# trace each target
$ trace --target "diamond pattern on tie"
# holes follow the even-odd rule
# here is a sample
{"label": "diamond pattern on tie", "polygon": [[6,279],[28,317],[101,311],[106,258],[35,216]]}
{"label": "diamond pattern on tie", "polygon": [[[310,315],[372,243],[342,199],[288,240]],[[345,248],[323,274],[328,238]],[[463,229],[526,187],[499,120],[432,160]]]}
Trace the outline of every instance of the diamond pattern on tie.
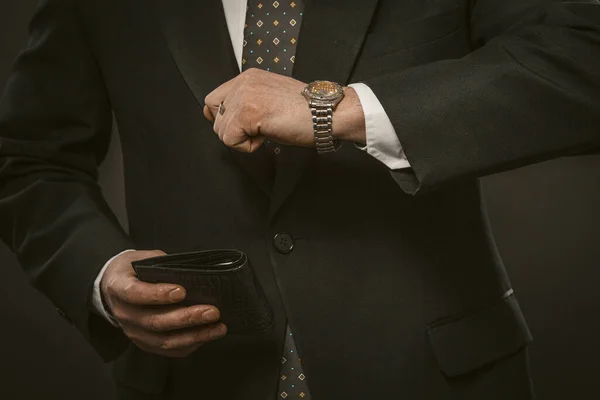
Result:
{"label": "diamond pattern on tie", "polygon": [[[277,1],[264,0],[266,1],[248,0],[248,4],[244,34],[244,45],[242,59],[242,69],[258,68],[283,75],[291,76],[295,62],[295,57],[303,13],[304,5],[303,0],[289,1],[285,0]],[[281,362],[280,376],[277,400],[307,400],[311,399],[306,377],[303,372],[300,358],[289,325],[286,330],[286,334]],[[277,144],[268,142],[267,147],[272,149],[271,154],[279,155],[281,151],[281,146]]]}
{"label": "diamond pattern on tie", "polygon": [[265,1],[249,0],[248,5],[244,35],[245,39],[244,43],[242,65],[243,70],[250,68],[258,68],[288,76],[292,75],[296,49],[302,19],[303,1]]}
{"label": "diamond pattern on tie", "polygon": [[[248,0],[246,19],[245,23],[242,62],[242,70],[244,71],[250,68],[258,68],[282,75],[291,76],[295,62],[295,56],[303,13],[304,2],[300,0],[293,1],[285,0]],[[274,157],[273,162],[277,163],[279,158],[285,153],[283,145],[267,140],[263,150],[267,150],[268,157]]]}
{"label": "diamond pattern on tie", "polygon": [[291,399],[310,399],[310,394],[307,383],[307,379],[302,370],[301,360],[294,342],[292,332],[288,325],[286,332],[286,336],[284,344],[284,354],[281,359],[280,379],[278,393],[279,399],[285,399],[289,397]]}

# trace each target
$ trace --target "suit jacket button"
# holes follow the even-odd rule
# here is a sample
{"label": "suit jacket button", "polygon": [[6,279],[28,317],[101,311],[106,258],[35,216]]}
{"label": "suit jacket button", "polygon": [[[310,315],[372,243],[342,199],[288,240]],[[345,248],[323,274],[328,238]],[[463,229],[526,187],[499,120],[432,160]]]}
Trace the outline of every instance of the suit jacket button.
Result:
{"label": "suit jacket button", "polygon": [[56,308],[57,313],[64,319],[68,322],[71,323],[71,321],[69,317],[67,315],[62,309],[58,308]]}
{"label": "suit jacket button", "polygon": [[284,254],[288,254],[292,251],[294,247],[294,243],[293,239],[289,234],[285,233],[280,233],[274,236],[274,244],[275,248],[279,253]]}

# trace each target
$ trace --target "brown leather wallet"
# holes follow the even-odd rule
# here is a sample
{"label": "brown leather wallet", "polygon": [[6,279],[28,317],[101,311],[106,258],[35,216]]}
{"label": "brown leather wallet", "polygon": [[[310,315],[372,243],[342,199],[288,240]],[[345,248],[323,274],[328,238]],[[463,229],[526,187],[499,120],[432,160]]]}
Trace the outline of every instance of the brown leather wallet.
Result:
{"label": "brown leather wallet", "polygon": [[250,334],[264,332],[272,326],[274,321],[274,313],[255,274],[245,253],[237,250],[207,250],[184,253],[179,253],[139,260],[132,263],[134,269],[139,279],[149,283],[171,283],[183,286],[187,292],[186,299],[181,303],[185,305],[208,304],[216,306],[221,312],[221,321],[227,325],[229,334]]}

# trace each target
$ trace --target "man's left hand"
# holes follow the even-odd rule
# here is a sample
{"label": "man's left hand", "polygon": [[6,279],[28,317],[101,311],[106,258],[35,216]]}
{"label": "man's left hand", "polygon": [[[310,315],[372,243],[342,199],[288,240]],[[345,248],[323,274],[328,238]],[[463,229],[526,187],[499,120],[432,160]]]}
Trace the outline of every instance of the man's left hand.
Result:
{"label": "man's left hand", "polygon": [[[284,144],[306,147],[315,147],[311,113],[306,100],[301,94],[306,84],[289,77],[257,69],[249,69],[216,89],[206,97],[204,111],[205,117],[214,123],[214,130],[225,145],[243,152],[254,152],[268,139]],[[365,126],[364,115],[358,97],[352,88],[345,88],[345,97],[338,106],[334,114],[334,135],[336,139],[349,140],[360,143],[365,143]],[[222,103],[225,111],[219,114],[219,107]]]}

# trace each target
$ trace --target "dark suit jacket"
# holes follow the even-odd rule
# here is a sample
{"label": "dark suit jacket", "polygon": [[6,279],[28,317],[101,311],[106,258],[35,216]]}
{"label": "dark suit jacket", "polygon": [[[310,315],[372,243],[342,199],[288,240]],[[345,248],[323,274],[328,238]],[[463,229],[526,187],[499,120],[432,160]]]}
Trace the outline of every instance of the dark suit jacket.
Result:
{"label": "dark suit jacket", "polygon": [[[289,148],[282,157],[273,188],[264,186],[255,155],[234,154],[218,141],[202,114],[203,99],[212,89],[238,74],[220,0],[44,0],[32,22],[30,43],[19,58],[0,104],[0,233],[16,253],[35,286],[77,327],[106,361],[119,357],[114,373],[121,385],[147,394],[191,392],[206,399],[274,399],[286,317],[293,329],[314,399],[416,398],[529,398],[528,374],[522,350],[531,339],[489,230],[476,177],[530,163],[598,149],[600,141],[600,7],[597,1],[561,2],[546,0],[308,0],[300,37],[294,76],[305,82],[323,78],[343,83],[364,82],[372,88],[390,116],[413,170],[391,172],[376,160],[348,143],[337,154],[318,158],[311,149]],[[258,337],[229,337],[204,347],[186,360],[170,360],[141,352],[89,308],[93,280],[106,260],[125,248],[179,251],[195,247],[233,247],[247,251],[278,317],[274,330]],[[125,234],[104,202],[96,182],[97,166],[104,156],[110,135],[112,112],[118,123],[123,149],[130,234]],[[273,236],[284,231],[295,239],[294,251],[284,256],[275,251]]]}

